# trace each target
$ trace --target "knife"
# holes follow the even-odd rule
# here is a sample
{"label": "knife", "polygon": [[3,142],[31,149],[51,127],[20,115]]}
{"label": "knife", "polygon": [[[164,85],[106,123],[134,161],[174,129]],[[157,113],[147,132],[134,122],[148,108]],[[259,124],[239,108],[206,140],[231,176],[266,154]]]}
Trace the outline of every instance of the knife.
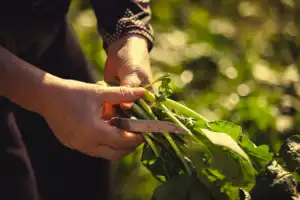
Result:
{"label": "knife", "polygon": [[116,118],[112,118],[113,123],[116,127],[126,131],[133,132],[142,133],[151,132],[158,133],[162,133],[166,132],[180,134],[187,134],[187,131],[181,127],[171,122],[166,121],[152,120],[128,119],[130,118],[114,117]]}

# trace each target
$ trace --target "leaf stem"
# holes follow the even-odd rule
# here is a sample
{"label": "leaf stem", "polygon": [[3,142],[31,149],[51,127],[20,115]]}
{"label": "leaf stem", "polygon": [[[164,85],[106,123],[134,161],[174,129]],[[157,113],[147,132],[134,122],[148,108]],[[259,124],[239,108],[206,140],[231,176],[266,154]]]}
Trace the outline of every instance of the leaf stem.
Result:
{"label": "leaf stem", "polygon": [[[184,159],[184,158],[180,150],[177,146],[175,142],[172,137],[171,137],[169,133],[166,132],[162,134],[164,135],[164,136],[168,141],[172,147],[176,154],[179,158],[183,164],[187,173],[190,175],[192,175],[192,173],[188,165]],[[151,119],[157,119],[157,117],[155,115],[152,111],[152,110],[148,105],[143,99],[139,99],[138,102],[142,105],[144,109],[147,113],[147,114],[151,116]],[[181,125],[185,128],[186,128],[183,124]],[[187,131],[189,131],[188,128]],[[173,114],[172,116],[174,117]]]}
{"label": "leaf stem", "polygon": [[[164,133],[163,134],[168,141],[172,147],[176,154],[179,158],[183,164],[187,173],[190,175],[192,175],[192,171],[191,171],[182,154],[180,150],[177,146],[175,142],[168,132]],[[185,127],[163,104],[159,103],[161,102],[156,101],[155,97],[149,92],[150,95],[148,96],[153,100],[160,106],[162,110],[164,110],[173,121],[178,124],[182,127],[193,137],[195,137],[190,131],[190,130]],[[151,109],[143,99],[142,101],[138,101],[145,107],[144,109],[150,113],[148,113],[146,114],[153,116],[153,119],[157,119],[157,118],[154,114]],[[149,91],[145,92],[147,94],[148,92]],[[147,100],[149,100],[148,98]]]}
{"label": "leaf stem", "polygon": [[140,105],[145,111],[151,119],[153,119],[157,120],[157,118],[153,112],[151,108],[146,102],[144,99],[141,98],[136,101],[140,104]]}
{"label": "leaf stem", "polygon": [[208,122],[208,120],[201,115],[189,108],[177,102],[167,98],[166,99],[163,103],[168,107],[177,111],[180,112],[185,115],[196,119],[196,120],[200,120],[206,122]]}
{"label": "leaf stem", "polygon": [[[144,119],[150,119],[150,118],[145,111],[141,108],[140,107],[140,106],[135,103],[134,103],[132,107],[132,110],[140,117]],[[147,141],[150,146],[156,157],[159,157],[159,153],[155,146],[155,145],[151,139],[152,133],[143,133],[143,135],[146,141]]]}
{"label": "leaf stem", "polygon": [[145,119],[150,119],[150,117],[138,104],[134,103],[133,102],[132,108],[133,112],[140,118]]}
{"label": "leaf stem", "polygon": [[150,135],[146,135],[151,133],[146,133],[142,135],[144,136],[144,137],[147,143],[148,143],[156,157],[158,158],[160,156],[158,151],[155,146],[155,145],[149,136]]}
{"label": "leaf stem", "polygon": [[[162,103],[166,106],[171,109],[173,109],[189,117],[195,118],[196,120],[200,120],[205,122],[209,121],[206,119],[201,115],[189,108],[179,103],[168,98],[166,98],[166,100],[162,102],[160,103]],[[151,102],[156,102],[155,95],[150,92],[146,90],[144,94],[145,99]]]}

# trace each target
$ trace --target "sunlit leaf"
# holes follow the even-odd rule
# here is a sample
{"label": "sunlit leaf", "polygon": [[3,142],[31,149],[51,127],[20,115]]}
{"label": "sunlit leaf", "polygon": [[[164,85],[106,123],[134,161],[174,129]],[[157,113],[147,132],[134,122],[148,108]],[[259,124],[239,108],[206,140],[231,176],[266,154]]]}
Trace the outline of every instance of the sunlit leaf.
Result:
{"label": "sunlit leaf", "polygon": [[210,130],[217,132],[221,132],[225,133],[229,135],[234,139],[232,140],[238,141],[242,133],[242,131],[241,127],[234,124],[230,122],[222,120],[218,120],[220,121],[208,122],[207,125]]}
{"label": "sunlit leaf", "polygon": [[263,171],[264,171],[266,165],[271,161],[273,157],[273,153],[269,152],[269,147],[266,145],[257,146],[253,143],[250,140],[247,136],[243,135],[241,140],[239,144],[247,154],[256,170],[260,172]]}

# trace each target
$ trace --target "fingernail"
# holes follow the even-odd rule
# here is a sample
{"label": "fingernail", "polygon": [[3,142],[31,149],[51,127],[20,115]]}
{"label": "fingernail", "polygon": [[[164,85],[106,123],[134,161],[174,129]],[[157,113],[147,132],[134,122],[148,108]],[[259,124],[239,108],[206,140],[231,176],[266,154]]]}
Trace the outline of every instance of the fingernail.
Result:
{"label": "fingernail", "polygon": [[141,87],[137,87],[139,88],[134,88],[135,93],[138,95],[143,95],[145,91],[145,89]]}
{"label": "fingernail", "polygon": [[127,137],[131,138],[135,136],[135,134],[133,133],[129,133],[131,132],[124,131],[125,138],[126,137]]}
{"label": "fingernail", "polygon": [[133,103],[122,103],[120,106],[125,109],[130,109],[132,107]]}

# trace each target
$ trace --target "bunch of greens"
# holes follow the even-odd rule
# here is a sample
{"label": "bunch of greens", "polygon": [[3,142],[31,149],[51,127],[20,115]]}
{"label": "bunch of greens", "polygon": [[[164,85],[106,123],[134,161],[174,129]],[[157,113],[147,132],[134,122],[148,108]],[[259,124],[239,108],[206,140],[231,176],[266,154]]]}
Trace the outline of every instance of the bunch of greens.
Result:
{"label": "bunch of greens", "polygon": [[168,98],[172,94],[172,90],[169,85],[170,81],[170,77],[165,75],[144,88],[152,86],[153,84],[160,83],[158,91],[154,94],[147,90],[144,96],[135,102],[130,110],[123,111],[123,115],[127,117],[132,117],[140,119],[150,119],[173,122],[186,130],[187,134],[181,134],[165,133],[161,134],[149,133],[142,133],[146,141],[144,145],[141,160],[142,164],[148,169],[155,178],[159,180],[162,184],[156,188],[153,195],[153,199],[160,200],[170,199],[175,200],[184,200],[205,199],[239,199],[241,193],[246,194],[252,189],[255,184],[255,179],[256,175],[263,172],[266,165],[273,159],[273,154],[269,152],[269,148],[265,145],[257,146],[243,133],[241,127],[229,122],[223,120],[210,122],[196,112],[181,104]]}

